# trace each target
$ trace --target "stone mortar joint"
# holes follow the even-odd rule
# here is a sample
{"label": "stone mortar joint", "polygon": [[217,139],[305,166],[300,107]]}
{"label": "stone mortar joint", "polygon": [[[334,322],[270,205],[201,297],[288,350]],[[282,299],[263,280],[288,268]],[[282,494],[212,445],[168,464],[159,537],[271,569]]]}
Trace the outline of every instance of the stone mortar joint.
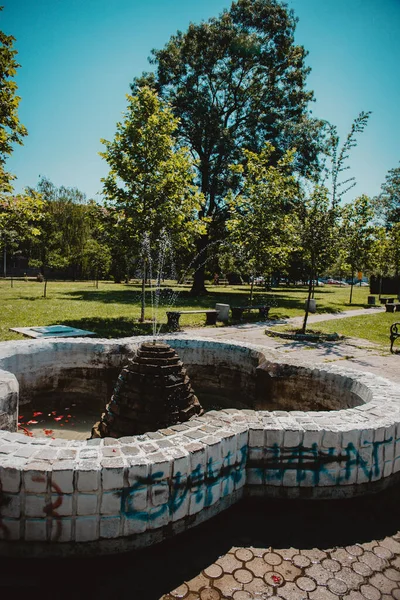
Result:
{"label": "stone mortar joint", "polygon": [[[223,394],[226,386],[243,396],[253,408],[212,410],[187,422],[142,435],[81,441],[28,437],[16,432],[18,417],[18,402],[29,402],[33,392],[68,379],[70,385],[87,385],[86,392],[108,372],[116,375],[132,352],[145,338],[117,340],[51,340],[7,342],[0,345],[0,545],[0,553],[7,555],[60,555],[72,553],[113,553],[153,544],[210,518],[246,495],[300,498],[341,498],[380,490],[400,479],[400,391],[395,384],[371,374],[352,371],[335,365],[320,365],[310,368],[260,346],[169,336],[166,341],[176,350],[191,374],[193,384]],[[84,373],[86,381],[78,379]]]}

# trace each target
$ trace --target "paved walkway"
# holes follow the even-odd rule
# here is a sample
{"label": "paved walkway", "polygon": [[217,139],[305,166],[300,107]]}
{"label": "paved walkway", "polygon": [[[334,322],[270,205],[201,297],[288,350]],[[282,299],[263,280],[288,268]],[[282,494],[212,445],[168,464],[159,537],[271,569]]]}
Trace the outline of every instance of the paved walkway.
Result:
{"label": "paved walkway", "polygon": [[[288,600],[400,600],[400,485],[378,494],[354,499],[317,501],[283,500],[244,501],[205,523],[168,541],[140,551],[108,557],[37,561],[29,559],[2,559],[0,566],[0,593],[4,590],[4,598],[57,598],[157,600],[265,600],[270,598]],[[357,340],[320,344],[302,343],[265,336],[265,323],[184,331],[180,335],[187,337],[193,335],[222,340],[244,340],[278,349],[310,363],[345,360],[351,368],[375,372],[400,383],[400,355],[387,355],[373,345]],[[320,319],[321,315],[310,315],[310,323]],[[348,311],[353,316],[367,311]],[[343,318],[348,315],[343,314],[327,318]]]}
{"label": "paved walkway", "polygon": [[[345,361],[349,368],[364,371],[368,371],[400,383],[400,356],[396,354],[390,354],[390,344],[388,331],[388,342],[386,350],[375,344],[362,339],[350,339],[334,342],[303,342],[270,337],[265,334],[266,326],[277,323],[267,321],[260,323],[247,323],[235,326],[223,327],[208,327],[196,329],[186,329],[180,334],[185,337],[196,336],[225,341],[229,340],[244,341],[273,348],[285,353],[294,355],[297,359],[307,363]],[[373,315],[385,311],[382,307],[347,311],[337,314],[327,314],[309,315],[308,325],[319,321],[353,317],[361,315]],[[295,326],[302,325],[302,317],[296,317],[281,322],[284,323],[291,323]],[[400,352],[400,345],[397,341],[397,346]]]}

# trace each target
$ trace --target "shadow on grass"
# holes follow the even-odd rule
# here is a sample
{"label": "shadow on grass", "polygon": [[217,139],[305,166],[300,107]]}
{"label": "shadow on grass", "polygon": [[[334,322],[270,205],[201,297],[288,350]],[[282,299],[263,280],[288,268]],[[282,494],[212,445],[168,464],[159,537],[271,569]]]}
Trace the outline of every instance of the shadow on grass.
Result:
{"label": "shadow on grass", "polygon": [[[136,336],[153,334],[153,324],[150,322],[140,323],[135,319],[131,319],[122,317],[118,318],[96,317],[83,319],[68,319],[59,322],[61,324],[87,330],[95,333],[97,337],[106,338],[112,338]],[[162,326],[162,334],[168,331],[166,326]]]}

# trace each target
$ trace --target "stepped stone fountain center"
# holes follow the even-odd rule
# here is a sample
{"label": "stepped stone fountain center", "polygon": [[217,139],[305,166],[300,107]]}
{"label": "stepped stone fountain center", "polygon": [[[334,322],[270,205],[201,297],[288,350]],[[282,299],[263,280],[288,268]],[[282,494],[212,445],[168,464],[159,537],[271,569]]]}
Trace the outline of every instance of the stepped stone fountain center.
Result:
{"label": "stepped stone fountain center", "polygon": [[[0,554],[30,556],[113,553],[153,544],[205,521],[246,496],[305,498],[338,498],[376,492],[400,480],[400,391],[398,386],[382,378],[330,364],[307,367],[263,346],[172,336],[153,345],[145,338],[128,338],[112,340],[66,339],[16,341],[0,343]],[[40,397],[55,406],[64,406],[67,399],[92,408],[100,415],[90,440],[74,440],[28,437],[17,432],[18,412],[36,403]]]}

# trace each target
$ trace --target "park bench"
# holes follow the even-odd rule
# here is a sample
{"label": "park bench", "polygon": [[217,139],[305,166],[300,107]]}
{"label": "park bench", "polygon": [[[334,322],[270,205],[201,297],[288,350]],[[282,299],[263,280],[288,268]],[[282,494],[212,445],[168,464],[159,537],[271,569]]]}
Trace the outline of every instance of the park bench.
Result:
{"label": "park bench", "polygon": [[390,302],[392,303],[387,303],[385,304],[386,312],[395,313],[393,312],[400,311],[400,303],[398,302]]}
{"label": "park bench", "polygon": [[395,298],[391,297],[381,297],[380,299],[380,303],[385,305],[396,302],[395,301]]}
{"label": "park bench", "polygon": [[169,311],[166,312],[168,319],[167,325],[174,329],[179,329],[180,326],[179,323],[180,316],[183,314],[206,314],[206,325],[216,325],[218,311],[214,309],[208,309],[206,310],[191,310]]}
{"label": "park bench", "polygon": [[237,320],[242,320],[244,312],[249,312],[253,310],[259,310],[259,316],[264,319],[268,317],[270,306],[264,305],[253,305],[251,306],[240,306],[232,307],[232,319]]}
{"label": "park bench", "polygon": [[391,325],[390,330],[390,337],[391,345],[390,350],[393,354],[393,344],[396,339],[400,337],[400,322],[396,322]]}

